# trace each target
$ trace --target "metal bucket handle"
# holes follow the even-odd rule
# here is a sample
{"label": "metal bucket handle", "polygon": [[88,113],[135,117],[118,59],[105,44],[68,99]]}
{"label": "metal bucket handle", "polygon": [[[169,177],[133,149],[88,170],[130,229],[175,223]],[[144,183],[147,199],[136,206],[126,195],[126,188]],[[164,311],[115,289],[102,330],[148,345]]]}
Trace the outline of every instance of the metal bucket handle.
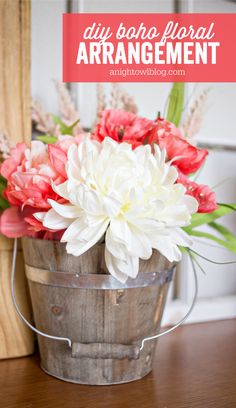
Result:
{"label": "metal bucket handle", "polygon": [[195,290],[192,303],[186,315],[177,323],[171,327],[155,335],[141,339],[141,345],[132,344],[132,345],[115,344],[103,343],[92,343],[88,344],[73,342],[69,338],[50,335],[39,330],[32,325],[25,317],[22,313],[17,303],[15,295],[14,286],[17,251],[17,240],[15,237],[14,241],[11,276],[11,292],[14,306],[18,314],[28,327],[37,334],[49,339],[63,341],[67,342],[72,351],[72,357],[77,358],[85,357],[106,359],[111,358],[121,359],[125,358],[134,359],[138,359],[146,341],[154,340],[171,332],[181,325],[190,315],[195,305],[198,292],[198,280],[195,266],[191,258],[195,284]]}

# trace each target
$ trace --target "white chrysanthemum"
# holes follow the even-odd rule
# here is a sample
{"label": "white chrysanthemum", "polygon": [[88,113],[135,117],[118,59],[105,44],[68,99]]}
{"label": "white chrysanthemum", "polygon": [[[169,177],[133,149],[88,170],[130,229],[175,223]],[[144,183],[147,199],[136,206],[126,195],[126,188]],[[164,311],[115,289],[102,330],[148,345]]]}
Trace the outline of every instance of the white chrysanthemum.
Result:
{"label": "white chrysanthemum", "polygon": [[165,151],[160,151],[159,147],[155,145],[155,154],[151,153],[150,145],[141,146],[132,151],[131,145],[124,143],[119,144],[110,138],[106,138],[102,143],[86,139],[79,146],[73,145],[69,148],[67,170],[68,180],[62,184],[54,187],[55,191],[71,203],[63,205],[50,199],[52,209],[45,213],[37,213],[35,217],[42,221],[45,227],[57,230],[66,229],[61,241],[67,243],[67,252],[76,256],[81,255],[99,241],[105,234],[105,260],[109,272],[123,283],[128,277],[134,278],[138,275],[139,263],[139,258],[148,259],[152,254],[152,248],[156,249],[170,261],[180,261],[181,253],[177,245],[190,246],[191,242],[189,236],[180,228],[188,225],[191,220],[191,214],[197,211],[198,204],[195,199],[185,194],[185,188],[180,184],[175,184],[178,175],[175,167],[167,163]]}

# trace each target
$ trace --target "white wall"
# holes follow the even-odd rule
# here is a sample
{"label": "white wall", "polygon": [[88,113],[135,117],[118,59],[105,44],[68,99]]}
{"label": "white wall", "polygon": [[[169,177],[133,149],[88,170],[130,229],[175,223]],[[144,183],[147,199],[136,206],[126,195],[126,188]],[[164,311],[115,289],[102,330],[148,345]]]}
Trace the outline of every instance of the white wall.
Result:
{"label": "white wall", "polygon": [[62,13],[66,11],[67,0],[32,0],[32,45],[31,52],[32,56],[31,63],[31,69],[32,81],[31,85],[33,98],[41,101],[46,110],[51,111],[57,110],[57,98],[53,83],[53,79],[60,80],[62,79]]}
{"label": "white wall", "polygon": [[[235,116],[236,94],[236,83],[200,83],[196,84],[187,84],[188,93],[191,93],[194,88],[194,93],[189,105],[190,106],[196,96],[200,94],[205,89],[209,89],[209,92],[202,123],[197,139],[199,142],[230,145],[234,145],[236,148],[236,125]],[[227,70],[225,74],[227,78]]]}
{"label": "white wall", "polygon": [[104,13],[102,12],[111,13],[140,13],[144,12],[149,13],[153,12],[160,13],[165,12],[163,13],[173,12],[173,8],[174,0],[74,0],[74,3],[77,4],[77,8],[84,12],[93,13]]}
{"label": "white wall", "polygon": [[[204,83],[200,84],[189,84],[190,88],[196,87],[196,91],[200,92],[205,88],[209,88],[210,90],[208,105],[202,128],[198,136],[199,140],[209,141],[213,143],[222,142],[226,144],[232,144],[236,146],[236,122],[234,118],[235,114],[236,96],[236,83]],[[233,0],[181,0],[181,6],[182,12],[205,13],[236,13],[236,2]],[[225,77],[227,81],[227,65],[225,68]]]}

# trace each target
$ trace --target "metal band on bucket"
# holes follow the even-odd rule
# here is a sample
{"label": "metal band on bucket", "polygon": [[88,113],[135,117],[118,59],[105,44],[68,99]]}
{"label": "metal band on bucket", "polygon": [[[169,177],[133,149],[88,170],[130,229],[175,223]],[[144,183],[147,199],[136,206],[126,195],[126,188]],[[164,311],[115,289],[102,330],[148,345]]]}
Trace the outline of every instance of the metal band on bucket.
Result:
{"label": "metal band on bucket", "polygon": [[[18,314],[27,326],[36,333],[41,336],[50,339],[67,342],[72,351],[72,357],[78,355],[78,348],[82,347],[80,343],[72,343],[71,339],[66,337],[56,336],[40,331],[29,322],[22,313],[18,305],[15,295],[14,285],[16,268],[17,246],[17,240],[15,237],[13,252],[11,278],[11,290],[13,303]],[[41,279],[44,277],[44,284],[56,286],[60,286],[58,282],[53,276],[60,275],[59,279],[63,279],[63,275],[72,275],[75,279],[82,278],[91,277],[91,275],[86,275],[66,274],[62,272],[50,272],[46,270],[36,268],[26,265],[26,269],[28,278],[35,282],[42,283],[39,280],[39,275],[42,274]],[[188,317],[191,313],[196,302],[198,290],[198,282],[196,269],[192,259],[190,256],[190,260],[192,264],[195,284],[195,290],[192,303],[188,311],[183,318],[171,327],[152,336],[146,337],[141,340],[139,351],[140,353],[144,347],[145,342],[154,340],[171,332],[181,325]],[[175,266],[170,269],[157,273],[138,274],[146,277],[144,286],[165,283],[171,280]],[[133,281],[131,281],[133,284],[129,286],[129,280],[123,285],[115,281],[116,288],[114,285],[110,275],[95,275],[94,273],[93,278],[99,276],[102,278],[106,277],[105,286],[109,283],[109,287],[105,287],[101,288],[101,282],[100,280],[98,289],[122,289],[135,287],[133,283],[137,282],[137,278]],[[136,347],[133,351],[134,344],[130,345],[132,353],[134,350],[134,356],[136,359],[137,353]],[[152,280],[147,283],[147,275],[152,275]],[[82,346],[86,353],[87,346],[82,345]],[[48,279],[49,276],[52,281],[50,284]],[[88,288],[88,280],[86,283],[86,288]],[[68,286],[71,287],[80,287],[82,286]],[[127,357],[126,352],[127,348],[125,348],[125,354]],[[104,346],[99,345],[100,348]],[[78,285],[78,281],[75,283]],[[94,287],[94,281],[93,283],[93,289]]]}
{"label": "metal band on bucket", "polygon": [[121,283],[112,276],[108,274],[88,274],[84,275],[72,273],[67,273],[55,271],[50,271],[33,267],[26,264],[26,275],[29,280],[40,284],[52,286],[71,288],[97,289],[104,290],[130,289],[131,288],[146,287],[152,285],[161,285],[171,281],[172,279],[175,266],[161,272],[147,273],[139,273],[135,280],[130,278],[125,283]]}

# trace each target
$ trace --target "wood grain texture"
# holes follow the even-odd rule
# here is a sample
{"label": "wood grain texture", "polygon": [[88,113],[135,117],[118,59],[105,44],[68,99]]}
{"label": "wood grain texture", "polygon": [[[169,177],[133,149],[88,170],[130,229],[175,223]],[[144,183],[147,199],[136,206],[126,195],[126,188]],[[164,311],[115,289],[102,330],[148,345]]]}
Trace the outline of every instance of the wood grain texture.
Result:
{"label": "wood grain texture", "polygon": [[153,371],[143,379],[132,383],[105,387],[77,385],[63,382],[43,373],[39,366],[39,360],[38,356],[0,362],[0,398],[2,408],[132,408],[236,408],[236,353],[235,349],[236,337],[236,320],[215,322],[191,325],[187,325],[160,339],[155,355]]}
{"label": "wood grain texture", "polygon": [[[11,358],[13,357],[24,356],[32,353],[34,346],[33,336],[19,317],[16,312],[12,300],[10,287],[12,255],[12,249],[1,249],[0,252],[0,359]],[[15,284],[15,292],[22,311],[29,320],[31,316],[31,310],[27,288],[27,284],[24,271],[24,265],[22,253],[19,249],[17,259],[16,277]]]}
{"label": "wood grain texture", "polygon": [[[164,281],[159,284],[153,284],[141,287],[117,289],[94,289],[57,286],[54,278],[54,284],[44,284],[29,279],[29,284],[35,320],[37,328],[43,332],[52,335],[71,339],[72,343],[81,343],[85,344],[80,350],[83,355],[79,355],[79,348],[74,345],[72,352],[67,343],[38,336],[42,368],[47,372],[57,377],[68,381],[86,384],[112,384],[132,381],[141,378],[151,371],[154,350],[156,342],[152,341],[146,343],[137,360],[136,349],[132,349],[129,355],[123,345],[141,345],[141,340],[158,332],[166,299],[169,283]],[[63,272],[69,274],[90,274],[96,276],[101,273],[107,274],[104,258],[104,245],[96,245],[78,258],[65,253],[65,244],[57,242],[37,240],[30,238],[23,238],[23,245],[25,262],[39,274],[44,269],[52,272]],[[140,262],[140,272],[159,272],[170,263],[156,251],[148,261]],[[101,354],[101,358],[94,358],[95,348]],[[104,343],[110,344],[104,352]],[[114,358],[103,358],[106,355]],[[91,343],[96,345],[86,346]]]}
{"label": "wood grain texture", "polygon": [[[23,238],[23,242],[28,247],[24,254],[25,261],[28,265],[46,269],[50,271],[63,271],[68,273],[89,274],[87,273],[102,274],[108,274],[104,259],[104,246],[98,244],[90,249],[89,258],[86,254],[83,254],[79,257],[75,257],[66,252],[66,244],[54,241],[40,240],[27,238]],[[170,262],[156,251],[154,251],[151,261],[149,260],[140,260],[140,269],[143,272],[156,272],[158,265],[160,270],[162,270],[171,266]]]}
{"label": "wood grain texture", "polygon": [[12,145],[22,140],[30,143],[31,137],[31,119],[30,106],[31,102],[30,89],[30,39],[31,33],[30,0],[0,0],[0,93],[1,97],[0,102],[0,130],[6,132],[9,137]]}
{"label": "wood grain texture", "polygon": [[[6,132],[12,145],[18,142],[23,141],[30,142],[31,138],[30,89],[30,0],[0,0],[0,131]],[[10,290],[10,275],[13,241],[0,236],[0,290],[1,294],[0,299],[0,359],[31,354],[33,350],[33,336],[17,315],[12,304]],[[16,291],[19,302],[22,308],[28,317],[30,313],[30,306],[26,296],[27,286],[24,274],[24,266],[22,258],[22,254],[19,250],[18,257]]]}
{"label": "wood grain texture", "polygon": [[140,355],[140,349],[139,345],[124,345],[112,343],[75,343],[75,341],[72,345],[72,357],[75,358],[87,358],[87,357],[95,359],[122,359],[126,358],[131,359],[138,359]]}

